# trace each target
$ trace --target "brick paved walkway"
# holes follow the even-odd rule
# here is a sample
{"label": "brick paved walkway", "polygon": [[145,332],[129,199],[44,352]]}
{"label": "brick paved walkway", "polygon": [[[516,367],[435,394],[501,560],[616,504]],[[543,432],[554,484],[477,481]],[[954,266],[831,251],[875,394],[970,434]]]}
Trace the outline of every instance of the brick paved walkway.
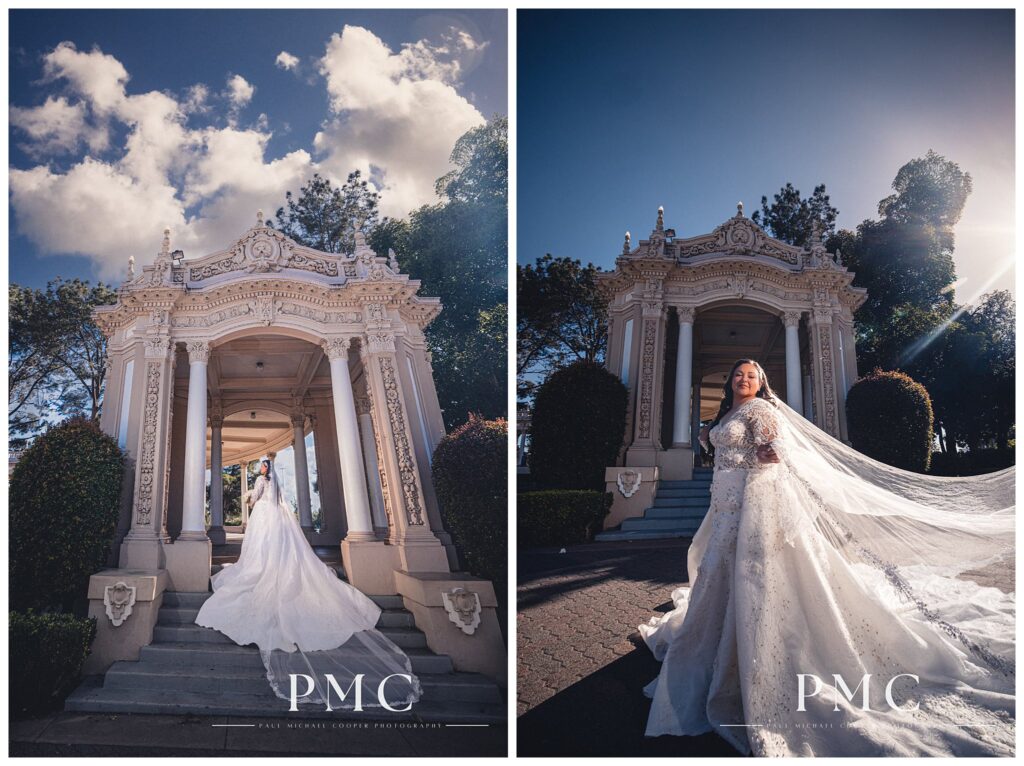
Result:
{"label": "brick paved walkway", "polygon": [[640,638],[637,625],[671,608],[670,591],[687,581],[685,562],[689,540],[602,543],[574,546],[561,555],[554,548],[519,552],[517,653],[518,667],[517,751],[519,755],[732,756],[739,755],[714,733],[698,737],[643,737],[650,702],[641,691],[657,674],[660,667]]}

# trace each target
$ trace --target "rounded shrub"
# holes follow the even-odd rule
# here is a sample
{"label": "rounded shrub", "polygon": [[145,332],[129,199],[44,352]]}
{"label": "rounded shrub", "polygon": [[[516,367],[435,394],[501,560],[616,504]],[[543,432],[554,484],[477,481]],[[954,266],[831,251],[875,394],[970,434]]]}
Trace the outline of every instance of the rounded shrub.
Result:
{"label": "rounded shrub", "polygon": [[628,391],[619,379],[595,362],[579,361],[553,372],[537,390],[531,421],[531,445],[529,464],[531,477],[539,487],[550,488],[603,490],[605,468],[615,464],[624,437]]}
{"label": "rounded shrub", "polygon": [[53,427],[37,438],[23,454],[13,470],[9,488],[10,536],[10,604],[12,609],[71,610],[76,602],[86,597],[89,576],[105,566],[118,521],[123,471],[123,455],[114,438],[101,432],[96,422],[83,418],[73,418]]}
{"label": "rounded shrub", "polygon": [[588,490],[546,490],[519,493],[517,497],[517,547],[521,548],[565,545],[588,542],[601,528],[604,520],[610,510],[613,498],[611,493]]}
{"label": "rounded shrub", "polygon": [[856,382],[849,390],[846,402],[848,433],[852,446],[863,454],[890,465],[903,469],[922,473],[928,471],[933,437],[933,412],[929,395],[924,386],[901,371],[885,371],[878,368]]}
{"label": "rounded shrub", "polygon": [[462,563],[471,574],[493,581],[498,600],[504,602],[507,579],[507,534],[508,502],[507,497],[508,429],[505,419],[487,420],[471,414],[469,421],[444,437],[435,450],[432,463],[433,480],[442,518],[447,531],[451,534]]}
{"label": "rounded shrub", "polygon": [[9,653],[11,674],[9,683],[10,709],[12,718],[36,715],[60,709],[66,697],[76,686],[96,631],[96,618],[81,618],[62,613],[38,614],[31,611],[24,613],[11,611],[9,615]]}

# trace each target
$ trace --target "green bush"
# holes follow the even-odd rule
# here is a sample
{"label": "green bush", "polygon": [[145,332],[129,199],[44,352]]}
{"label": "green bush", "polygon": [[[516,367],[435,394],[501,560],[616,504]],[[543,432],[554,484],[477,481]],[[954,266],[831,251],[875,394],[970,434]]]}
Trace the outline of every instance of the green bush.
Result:
{"label": "green bush", "polygon": [[24,613],[11,611],[9,615],[9,657],[10,667],[9,694],[11,717],[15,718],[45,713],[61,708],[65,699],[78,683],[83,665],[96,632],[96,618],[79,618],[69,614],[55,613],[50,614]]}
{"label": "green bush", "polygon": [[86,596],[89,576],[105,566],[118,521],[123,469],[123,456],[114,439],[102,433],[94,422],[83,418],[74,418],[53,427],[36,439],[15,466],[10,482],[10,607],[17,610],[59,608],[69,611]]}
{"label": "green bush", "polygon": [[556,371],[537,389],[531,421],[531,444],[529,464],[532,479],[541,487],[551,488],[603,490],[605,467],[615,465],[624,437],[628,391],[620,380],[597,363],[580,361]]}
{"label": "green bush", "polygon": [[883,371],[877,368],[850,387],[846,402],[846,409],[849,438],[853,447],[869,457],[902,469],[925,473],[929,467],[933,437],[933,413],[929,395],[925,387],[904,373],[897,371]]}
{"label": "green bush", "polygon": [[471,574],[491,580],[499,600],[504,602],[507,579],[507,527],[508,511],[507,488],[507,463],[508,457],[507,423],[504,419],[486,420],[471,414],[469,421],[444,437],[435,450],[432,463],[433,480],[445,527],[452,536],[461,561]]}
{"label": "green bush", "polygon": [[517,546],[522,548],[531,547],[558,546],[587,542],[601,529],[604,520],[611,508],[613,497],[611,493],[588,490],[546,490],[542,491],[520,493],[517,497]]}

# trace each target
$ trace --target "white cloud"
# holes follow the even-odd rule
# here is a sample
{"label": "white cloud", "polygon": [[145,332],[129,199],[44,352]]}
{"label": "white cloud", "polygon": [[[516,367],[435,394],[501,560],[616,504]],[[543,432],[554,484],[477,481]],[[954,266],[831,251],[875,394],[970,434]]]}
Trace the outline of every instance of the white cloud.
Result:
{"label": "white cloud", "polygon": [[228,97],[232,105],[239,108],[246,106],[252,99],[255,89],[243,76],[235,74],[228,79]]}
{"label": "white cloud", "polygon": [[384,175],[381,205],[383,214],[403,216],[416,207],[435,200],[434,181],[450,169],[448,158],[455,141],[466,131],[485,122],[482,114],[454,88],[460,70],[457,53],[467,46],[454,44],[454,37],[442,48],[421,40],[396,53],[368,29],[346,26],[340,34],[333,35],[319,64],[326,81],[334,115],[315,136],[314,147],[324,156],[320,164],[337,177],[344,178],[352,169],[360,169],[367,178],[375,167]]}
{"label": "white cloud", "polygon": [[285,51],[281,51],[276,58],[275,62],[276,66],[282,69],[291,71],[297,69],[299,64],[299,58]]}
{"label": "white cloud", "polygon": [[[237,111],[251,102],[255,89],[242,75],[228,74],[227,91],[212,100],[208,86],[199,83],[176,97],[166,92],[128,93],[129,73],[116,58],[97,49],[79,52],[72,43],[61,43],[43,58],[43,85],[64,89],[36,107],[11,106],[11,123],[25,139],[27,152],[41,161],[35,168],[10,170],[10,198],[18,229],[43,253],[82,254],[96,263],[99,279],[116,280],[124,276],[129,255],[135,255],[138,269],[152,261],[167,226],[172,230],[172,246],[191,259],[226,247],[253,224],[257,208],[272,216],[289,189],[295,192],[317,171],[339,185],[354,168],[381,183],[383,214],[403,216],[434,199],[433,181],[449,170],[448,156],[457,138],[485,119],[456,89],[466,56],[487,44],[453,35],[436,44],[420,40],[395,52],[367,29],[347,27],[328,41],[320,65],[331,107],[312,145],[268,160],[269,118],[265,113],[246,129],[237,125]],[[84,156],[60,172],[45,161],[54,156],[84,150]],[[126,134],[115,155],[99,159],[88,154],[110,149],[110,136]],[[212,118],[204,127],[189,126],[190,118],[204,113]],[[283,51],[278,64],[290,70],[290,55]]]}

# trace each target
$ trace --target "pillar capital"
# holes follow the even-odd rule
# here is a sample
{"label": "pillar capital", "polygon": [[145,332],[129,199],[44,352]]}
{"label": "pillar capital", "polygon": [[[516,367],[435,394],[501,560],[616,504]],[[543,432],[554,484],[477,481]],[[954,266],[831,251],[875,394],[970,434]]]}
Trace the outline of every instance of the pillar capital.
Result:
{"label": "pillar capital", "polygon": [[304,413],[300,411],[296,412],[293,411],[290,417],[291,425],[295,428],[305,428],[305,417]]}
{"label": "pillar capital", "polygon": [[680,306],[676,308],[678,320],[680,324],[685,323],[693,324],[695,318],[696,308],[691,306]]}
{"label": "pillar capital", "polygon": [[814,308],[812,311],[812,322],[817,325],[831,325],[833,318],[833,313],[830,309],[820,308]]}
{"label": "pillar capital", "polygon": [[173,354],[173,345],[168,336],[161,336],[147,337],[144,343],[145,347],[145,357],[148,359],[164,359]]}
{"label": "pillar capital", "polygon": [[333,337],[323,339],[321,345],[326,355],[329,360],[343,359],[347,359],[349,350],[353,339],[347,336]]}
{"label": "pillar capital", "polygon": [[803,313],[804,312],[799,311],[786,311],[783,315],[784,327],[798,327]]}
{"label": "pillar capital", "polygon": [[210,354],[210,344],[206,341],[199,341],[191,340],[186,342],[186,347],[188,354],[190,364],[201,363],[205,364],[208,363]]}
{"label": "pillar capital", "polygon": [[392,353],[396,350],[394,333],[386,331],[375,331],[367,334],[367,349],[368,353]]}

